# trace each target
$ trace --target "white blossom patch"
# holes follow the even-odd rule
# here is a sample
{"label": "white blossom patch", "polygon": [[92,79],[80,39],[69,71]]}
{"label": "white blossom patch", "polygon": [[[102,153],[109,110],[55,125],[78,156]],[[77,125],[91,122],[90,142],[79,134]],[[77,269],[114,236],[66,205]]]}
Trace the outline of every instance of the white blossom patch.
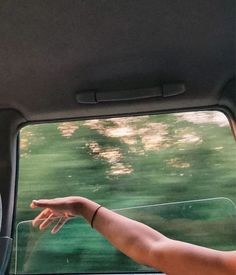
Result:
{"label": "white blossom patch", "polygon": [[56,128],[61,132],[62,136],[67,137],[71,137],[78,128],[79,130],[79,126],[77,125],[73,122],[66,122],[62,123],[59,123],[59,126]]}
{"label": "white blossom patch", "polygon": [[229,123],[226,117],[223,113],[219,112],[208,111],[204,112],[200,111],[202,112],[188,112],[184,113],[174,114],[178,119],[180,121],[184,120],[195,124],[199,124],[214,123],[221,127],[224,127],[229,125]]}

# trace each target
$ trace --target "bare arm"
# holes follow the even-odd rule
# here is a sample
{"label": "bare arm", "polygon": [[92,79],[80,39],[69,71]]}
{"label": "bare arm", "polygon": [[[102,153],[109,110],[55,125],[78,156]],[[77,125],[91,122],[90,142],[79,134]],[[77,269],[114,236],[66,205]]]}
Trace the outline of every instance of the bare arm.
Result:
{"label": "bare arm", "polygon": [[[143,224],[120,215],[102,207],[98,211],[93,224],[95,229],[99,232],[106,238],[116,247],[125,254],[137,262],[160,270],[171,275],[185,274],[194,275],[200,274],[215,275],[231,275],[236,274],[236,257],[235,252],[222,252],[177,241],[172,240],[166,237],[157,231]],[[52,223],[52,218],[57,216],[61,217],[59,224],[54,227],[53,233],[57,232],[65,222],[68,217],[72,216],[81,215],[90,223],[95,211],[99,205],[93,201],[80,197],[70,197],[58,199],[33,201],[30,207],[44,207],[45,209],[37,216],[33,222],[33,226],[39,226],[42,230]]]}

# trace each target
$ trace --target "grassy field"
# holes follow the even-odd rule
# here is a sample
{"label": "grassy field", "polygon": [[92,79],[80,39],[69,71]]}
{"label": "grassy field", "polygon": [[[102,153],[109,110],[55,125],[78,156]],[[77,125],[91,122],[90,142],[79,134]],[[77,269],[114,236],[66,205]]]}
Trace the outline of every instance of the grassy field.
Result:
{"label": "grassy field", "polygon": [[[30,222],[23,222],[32,219],[39,211],[28,208],[32,199],[51,198],[72,195],[86,196],[111,209],[129,208],[120,213],[146,223],[170,237],[218,249],[227,250],[236,249],[235,218],[236,188],[235,189],[236,174],[235,170],[236,156],[235,142],[223,114],[213,112],[192,113],[98,120],[84,121],[28,126],[21,131],[20,140],[20,165],[17,212],[16,219],[18,225],[17,262],[17,272],[21,273],[92,272],[98,271],[102,272],[151,271],[146,267],[137,265],[119,252],[80,219],[71,220],[60,233],[52,236],[49,231],[41,232],[32,228]],[[167,204],[170,203],[190,200],[194,202],[178,204]],[[218,200],[205,200],[205,198],[219,198]],[[13,271],[15,259],[15,252],[13,258]]]}

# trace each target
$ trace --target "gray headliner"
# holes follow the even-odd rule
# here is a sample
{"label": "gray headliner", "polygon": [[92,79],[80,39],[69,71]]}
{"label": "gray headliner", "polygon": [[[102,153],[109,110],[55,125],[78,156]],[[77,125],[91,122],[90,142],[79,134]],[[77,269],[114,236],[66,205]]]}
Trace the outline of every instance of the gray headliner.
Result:
{"label": "gray headliner", "polygon": [[[0,51],[0,109],[10,108],[18,110],[29,121],[45,120],[89,116],[169,110],[183,108],[218,106],[223,88],[228,81],[235,77],[235,0],[229,0],[180,0],[176,1],[168,0],[116,0],[77,0],[37,1],[26,0],[22,1],[3,1],[0,10],[0,38],[1,42]],[[171,83],[177,81],[186,82],[187,92],[183,95],[171,98],[117,103],[102,103],[94,106],[77,104],[75,98],[75,92],[79,90],[90,89],[104,90],[146,87],[150,87],[163,83]]]}

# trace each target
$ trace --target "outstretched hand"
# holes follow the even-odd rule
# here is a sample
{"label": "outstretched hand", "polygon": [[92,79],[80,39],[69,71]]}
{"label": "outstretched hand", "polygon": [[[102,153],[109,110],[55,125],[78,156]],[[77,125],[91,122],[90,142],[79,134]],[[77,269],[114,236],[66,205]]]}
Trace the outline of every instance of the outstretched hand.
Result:
{"label": "outstretched hand", "polygon": [[40,230],[44,230],[52,224],[56,222],[57,222],[55,226],[53,228],[51,232],[52,233],[57,233],[68,220],[72,217],[76,216],[80,214],[80,206],[78,197],[67,197],[63,198],[59,198],[46,200],[46,199],[37,200],[33,200],[31,204],[30,205],[31,208],[44,208],[40,213],[38,216],[36,216],[32,222],[33,227],[39,227]]}

